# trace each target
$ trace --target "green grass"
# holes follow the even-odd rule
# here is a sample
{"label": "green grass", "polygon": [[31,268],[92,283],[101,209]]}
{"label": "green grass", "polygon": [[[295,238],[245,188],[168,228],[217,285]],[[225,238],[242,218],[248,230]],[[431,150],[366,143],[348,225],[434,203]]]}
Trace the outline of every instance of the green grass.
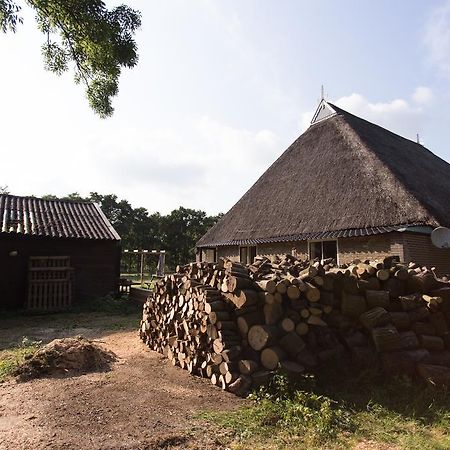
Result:
{"label": "green grass", "polygon": [[132,301],[126,296],[115,297],[111,296],[101,297],[93,298],[76,302],[71,308],[69,312],[81,313],[86,312],[101,312],[110,314],[121,315],[135,314],[138,311],[142,311],[142,305]]}
{"label": "green grass", "polygon": [[234,440],[231,449],[312,449],[317,448],[338,449],[351,448],[362,442],[369,442],[377,448],[426,449],[450,449],[450,396],[448,392],[405,379],[395,378],[389,380],[377,374],[362,373],[344,378],[334,371],[334,378],[326,375],[303,379],[296,383],[290,382],[284,375],[276,375],[267,387],[250,394],[251,405],[232,412],[208,413],[201,415],[207,420],[233,431]]}
{"label": "green grass", "polygon": [[13,374],[17,367],[22,363],[29,357],[34,354],[39,347],[41,343],[34,341],[30,341],[26,338],[23,338],[20,346],[10,349],[4,351],[0,351],[0,382],[4,381]]}
{"label": "green grass", "polygon": [[10,310],[0,310],[0,317],[3,319],[13,319],[18,317],[37,316],[48,316],[75,313],[82,313],[101,312],[110,314],[121,315],[134,314],[139,311],[142,311],[142,305],[131,300],[125,295],[119,297],[107,295],[109,296],[97,297],[75,301],[69,309],[63,309],[46,311]]}

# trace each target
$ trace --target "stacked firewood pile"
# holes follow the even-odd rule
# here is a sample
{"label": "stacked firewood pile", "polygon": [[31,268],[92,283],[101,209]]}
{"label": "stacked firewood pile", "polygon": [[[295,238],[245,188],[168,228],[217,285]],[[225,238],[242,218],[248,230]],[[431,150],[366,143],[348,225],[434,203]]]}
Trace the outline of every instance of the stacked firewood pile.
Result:
{"label": "stacked firewood pile", "polygon": [[194,263],[178,268],[176,273],[158,281],[153,293],[144,305],[140,335],[150,348],[163,353],[172,363],[200,376],[210,378],[212,383],[239,395],[245,394],[249,388],[266,382],[272,372],[280,368],[292,376],[311,371],[331,361],[359,365],[381,364],[388,373],[404,373],[421,376],[434,383],[450,385],[450,283],[437,278],[432,271],[412,263],[405,265],[390,257],[382,261],[356,261],[349,266],[337,267],[330,261],[311,263],[287,255],[279,260],[257,257],[252,265],[246,266],[235,262],[221,260],[217,263]]}

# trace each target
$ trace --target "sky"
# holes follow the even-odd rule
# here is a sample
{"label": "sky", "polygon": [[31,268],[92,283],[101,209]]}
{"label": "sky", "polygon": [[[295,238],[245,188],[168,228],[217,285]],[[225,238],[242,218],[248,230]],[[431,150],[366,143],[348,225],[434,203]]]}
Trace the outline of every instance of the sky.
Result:
{"label": "sky", "polygon": [[40,49],[44,37],[37,31],[32,11],[23,8],[24,24],[13,34],[0,34],[0,134],[0,185],[17,195],[113,193],[138,207],[165,214],[181,206],[203,210],[210,214],[228,211],[270,165],[308,126],[324,85],[326,99],[346,110],[413,140],[419,134],[421,143],[446,161],[450,161],[450,0],[377,0],[307,0],[123,0],[105,2],[109,6],[125,3],[142,12],[142,26],[136,36],[140,58],[137,67],[122,72],[113,118],[101,119],[89,108],[82,86],[75,85],[72,71],[60,77],[45,71]]}

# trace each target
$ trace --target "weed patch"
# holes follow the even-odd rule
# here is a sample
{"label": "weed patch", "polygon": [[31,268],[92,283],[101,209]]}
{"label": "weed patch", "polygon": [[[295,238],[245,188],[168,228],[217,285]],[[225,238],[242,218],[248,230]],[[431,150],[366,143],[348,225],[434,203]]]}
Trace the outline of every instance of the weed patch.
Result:
{"label": "weed patch", "polygon": [[203,414],[204,418],[232,430],[235,436],[234,449],[250,448],[283,449],[324,448],[330,449],[351,448],[361,443],[369,442],[376,446],[370,448],[433,449],[437,450],[450,448],[450,394],[446,391],[415,383],[405,378],[395,378],[387,380],[378,374],[360,374],[344,378],[306,377],[292,382],[283,374],[276,374],[266,386],[250,394],[251,405],[234,412]]}
{"label": "weed patch", "polygon": [[15,371],[25,360],[29,358],[37,351],[41,344],[41,341],[31,341],[24,337],[21,343],[18,347],[3,351],[0,351],[0,382],[4,381],[7,378],[12,375]]}

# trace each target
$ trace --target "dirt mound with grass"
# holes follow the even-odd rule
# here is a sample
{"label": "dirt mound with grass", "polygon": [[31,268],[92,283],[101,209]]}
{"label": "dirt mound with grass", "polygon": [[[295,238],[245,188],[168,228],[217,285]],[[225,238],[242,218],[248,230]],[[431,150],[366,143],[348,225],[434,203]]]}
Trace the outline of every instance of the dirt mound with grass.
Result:
{"label": "dirt mound with grass", "polygon": [[19,381],[25,381],[46,376],[53,376],[74,375],[82,373],[101,371],[106,371],[110,369],[112,363],[117,359],[115,354],[104,349],[95,343],[81,336],[72,338],[55,339],[40,349],[19,366],[14,373]]}

